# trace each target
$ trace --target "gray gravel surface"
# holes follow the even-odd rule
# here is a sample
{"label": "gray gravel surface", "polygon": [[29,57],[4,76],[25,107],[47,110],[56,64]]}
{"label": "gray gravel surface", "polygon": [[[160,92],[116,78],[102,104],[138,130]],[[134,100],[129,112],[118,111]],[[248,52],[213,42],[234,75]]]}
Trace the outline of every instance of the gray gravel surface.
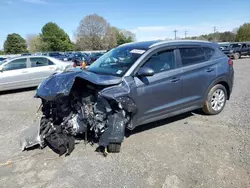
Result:
{"label": "gray gravel surface", "polygon": [[96,147],[79,143],[70,157],[59,157],[47,148],[43,150],[36,149],[28,152],[20,152],[19,147],[19,135],[34,119],[40,101],[33,98],[34,90],[7,93],[0,95],[0,124],[1,128],[0,135],[0,187],[33,187],[64,187],[104,187],[144,187],[159,187],[166,188],[189,187],[250,187],[250,104],[250,77],[249,73],[250,67],[250,59],[245,58],[234,62],[235,72],[235,83],[232,97],[221,114],[214,116],[203,116],[196,113],[191,113],[147,125],[136,130],[130,137],[126,138],[120,154],[109,154],[106,158],[94,152]]}

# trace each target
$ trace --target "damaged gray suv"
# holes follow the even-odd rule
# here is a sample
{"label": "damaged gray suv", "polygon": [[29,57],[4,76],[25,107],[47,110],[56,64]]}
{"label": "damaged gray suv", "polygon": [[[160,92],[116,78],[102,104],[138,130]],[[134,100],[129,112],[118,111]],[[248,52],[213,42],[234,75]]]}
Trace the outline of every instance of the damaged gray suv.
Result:
{"label": "damaged gray suv", "polygon": [[42,147],[47,145],[60,154],[68,153],[72,152],[74,148],[76,135],[85,135],[85,138],[91,134],[97,141],[100,147],[105,148],[110,152],[119,152],[122,142],[124,138],[125,130],[131,130],[138,126],[197,109],[202,109],[207,114],[213,115],[218,114],[222,111],[232,91],[234,75],[233,64],[232,60],[225,56],[217,44],[203,41],[149,41],[124,44],[108,52],[99,58],[85,70],[74,70],[53,75],[42,82],[37,89],[36,97],[42,100],[42,109],[43,116],[40,122],[39,140]]}

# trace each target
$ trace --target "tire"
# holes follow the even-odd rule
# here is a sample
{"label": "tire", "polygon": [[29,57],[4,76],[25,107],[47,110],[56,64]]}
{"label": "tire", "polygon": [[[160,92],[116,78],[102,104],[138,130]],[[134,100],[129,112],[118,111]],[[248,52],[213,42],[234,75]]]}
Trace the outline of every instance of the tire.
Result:
{"label": "tire", "polygon": [[239,59],[240,58],[240,54],[241,53],[237,52],[233,54],[234,59]]}
{"label": "tire", "polygon": [[[220,84],[217,84],[212,87],[208,93],[208,94],[205,101],[204,105],[202,109],[205,114],[210,115],[216,115],[220,113],[224,108],[226,104],[227,96],[227,92],[224,86]],[[223,96],[224,94],[224,98]]]}
{"label": "tire", "polygon": [[111,143],[109,144],[107,150],[108,148],[108,152],[113,153],[119,153],[121,148],[121,143]]}

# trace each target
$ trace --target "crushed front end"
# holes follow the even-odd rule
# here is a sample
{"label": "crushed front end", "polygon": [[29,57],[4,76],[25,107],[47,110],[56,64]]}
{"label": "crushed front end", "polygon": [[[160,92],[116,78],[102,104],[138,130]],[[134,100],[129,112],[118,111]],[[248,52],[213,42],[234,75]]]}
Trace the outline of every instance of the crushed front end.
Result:
{"label": "crushed front end", "polygon": [[[85,139],[90,137],[98,142],[99,148],[106,148],[110,145],[119,144],[123,141],[126,126],[130,121],[131,117],[131,113],[125,110],[121,102],[121,97],[115,98],[103,96],[101,91],[103,91],[109,87],[113,88],[121,82],[119,78],[107,76],[101,77],[92,73],[86,72],[88,71],[62,73],[51,77],[47,79],[38,87],[36,97],[41,99],[42,103],[41,107],[42,115],[40,122],[39,134],[36,138],[41,148],[48,146],[55,152],[61,155],[65,154],[68,155],[75,149],[75,137],[78,135],[84,135]],[[28,143],[25,147],[23,144],[22,148],[25,149],[29,147]]]}

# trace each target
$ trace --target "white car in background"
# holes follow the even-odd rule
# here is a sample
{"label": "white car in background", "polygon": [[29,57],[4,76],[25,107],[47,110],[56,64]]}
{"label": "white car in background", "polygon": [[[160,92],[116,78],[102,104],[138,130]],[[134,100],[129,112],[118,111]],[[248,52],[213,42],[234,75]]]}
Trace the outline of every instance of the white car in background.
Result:
{"label": "white car in background", "polygon": [[62,72],[73,68],[72,62],[67,62],[61,61],[52,57],[44,56],[21,56],[23,57],[18,57],[10,59],[0,62],[0,91],[3,91],[15,89],[25,88],[38,86],[42,81],[51,75],[57,72]]}

